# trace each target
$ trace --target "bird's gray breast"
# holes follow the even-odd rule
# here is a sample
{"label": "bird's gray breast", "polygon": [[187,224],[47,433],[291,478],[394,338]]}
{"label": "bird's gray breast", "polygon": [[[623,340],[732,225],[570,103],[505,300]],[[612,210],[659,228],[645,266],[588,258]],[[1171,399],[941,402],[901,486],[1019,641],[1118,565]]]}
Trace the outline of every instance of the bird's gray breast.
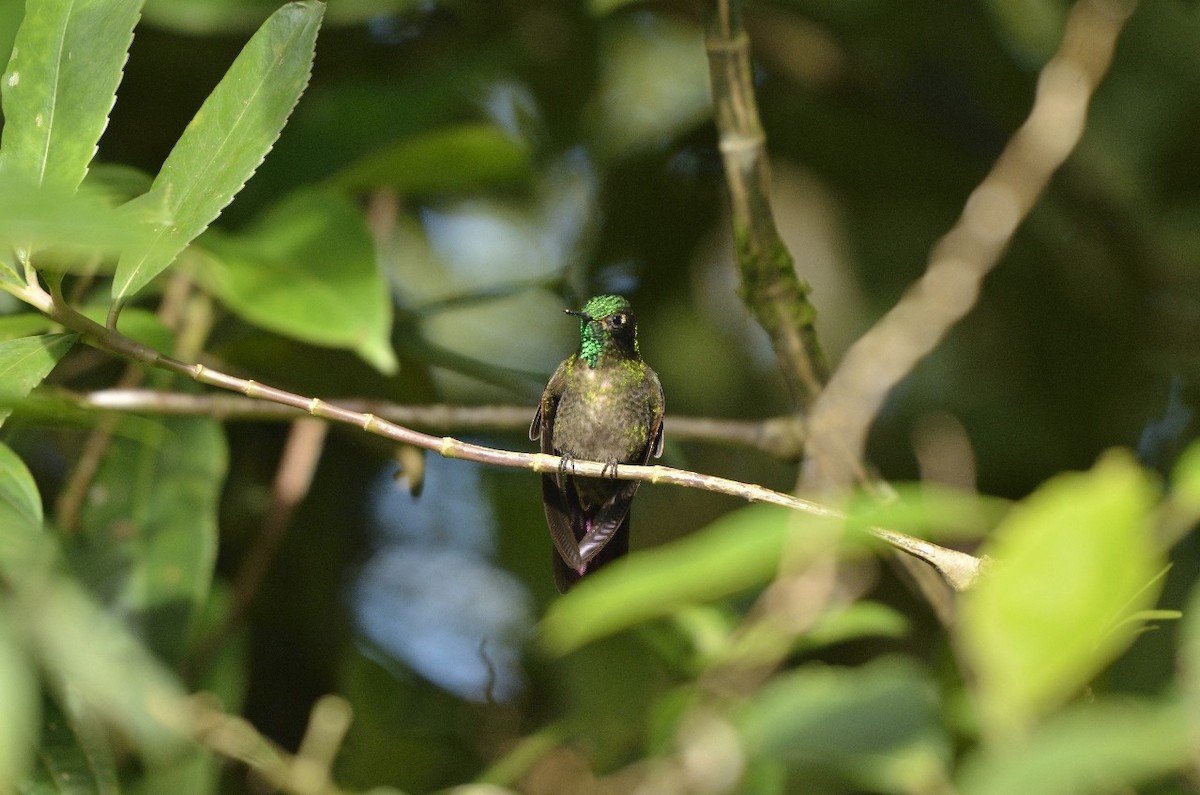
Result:
{"label": "bird's gray breast", "polygon": [[553,445],[555,449],[581,459],[625,463],[642,460],[654,422],[654,403],[645,374],[646,366],[630,364],[614,371],[592,369],[582,363],[573,370],[556,412]]}

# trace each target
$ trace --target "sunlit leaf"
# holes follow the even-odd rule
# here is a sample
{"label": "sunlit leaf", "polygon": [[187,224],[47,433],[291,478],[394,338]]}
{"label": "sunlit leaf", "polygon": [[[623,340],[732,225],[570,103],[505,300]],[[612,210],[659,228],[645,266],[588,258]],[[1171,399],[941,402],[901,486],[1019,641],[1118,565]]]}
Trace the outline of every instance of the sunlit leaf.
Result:
{"label": "sunlit leaf", "polygon": [[117,795],[120,791],[115,758],[107,739],[94,721],[87,718],[70,718],[51,700],[46,700],[40,740],[33,769],[18,791],[23,795]]}
{"label": "sunlit leaf", "polygon": [[[191,34],[236,33],[252,31],[279,5],[278,0],[146,0],[145,15],[147,20],[157,26]],[[327,23],[354,24],[398,14],[419,6],[422,0],[340,0],[332,5],[327,12]]]}
{"label": "sunlit leaf", "polygon": [[981,717],[992,732],[1003,737],[1028,727],[1039,715],[1073,695],[1120,652],[1136,634],[1139,626],[1125,618],[1153,606],[1157,595],[1156,573],[1163,567],[1155,552],[1149,520],[1157,494],[1149,479],[1126,452],[1114,452],[1105,456],[1090,472],[1058,475],[1013,509],[983,550],[991,559],[983,577],[963,598],[959,629],[964,650],[976,674]]}
{"label": "sunlit leaf", "polygon": [[69,549],[71,562],[103,601],[131,619],[153,649],[167,660],[180,661],[197,612],[208,594],[217,548],[217,507],[228,455],[220,425],[209,419],[173,418],[158,422],[126,420],[118,429],[81,512],[82,537]]}
{"label": "sunlit leaf", "polygon": [[872,527],[880,527],[928,539],[957,539],[978,537],[999,521],[1012,504],[1008,501],[934,484],[909,484],[899,483],[892,486],[893,495],[887,501],[864,495],[855,500],[847,509],[847,529],[863,532]]}
{"label": "sunlit leaf", "polygon": [[568,594],[551,605],[540,626],[542,643],[553,652],[563,654],[596,639],[649,620],[663,616],[688,605],[729,596],[769,581],[778,568],[783,541],[796,514],[775,506],[751,506],[727,514],[703,530],[664,547],[639,552],[580,581]]}
{"label": "sunlit leaf", "polygon": [[1186,764],[1189,758],[1190,736],[1183,710],[1177,704],[1154,704],[1120,701],[1105,701],[1075,705],[1053,716],[1018,745],[979,751],[963,761],[958,790],[963,795],[1054,795],[1132,791],[1139,784],[1150,781]]}
{"label": "sunlit leaf", "polygon": [[77,336],[72,334],[54,334],[20,338],[0,342],[0,425],[11,413],[11,406],[29,394],[50,372],[61,357],[71,348]]}
{"label": "sunlit leaf", "polygon": [[1172,473],[1172,485],[1171,496],[1179,509],[1186,514],[1185,521],[1200,518],[1200,441],[1189,446],[1179,458]]}
{"label": "sunlit leaf", "polygon": [[[125,247],[136,246],[146,239],[147,233],[128,211],[112,207],[101,194],[85,186],[75,193],[56,186],[38,187],[20,177],[0,174],[0,252],[27,245],[37,249],[56,247],[48,255],[54,258],[53,267],[68,266],[69,262],[58,262],[73,256],[80,258],[115,252]],[[18,285],[22,283],[13,262],[9,262],[2,268],[12,273]]]}
{"label": "sunlit leaf", "polygon": [[49,681],[57,687],[68,687],[73,704],[77,704],[81,714],[70,716],[73,723],[90,719],[114,726],[127,735],[148,760],[167,758],[179,748],[181,738],[176,732],[184,692],[178,682],[131,633],[119,616],[102,608],[73,581],[50,575],[30,588],[31,597],[21,606],[27,613],[26,623]]}
{"label": "sunlit leaf", "polygon": [[0,316],[0,341],[8,341],[19,338],[41,334],[48,331],[53,322],[43,314],[31,312]]}
{"label": "sunlit leaf", "polygon": [[12,792],[16,782],[25,777],[37,738],[39,687],[28,657],[13,627],[7,610],[0,610],[0,792]]}
{"label": "sunlit leaf", "polygon": [[402,193],[416,193],[473,189],[528,180],[532,176],[528,148],[495,126],[476,124],[444,129],[405,139],[366,156],[335,175],[331,184],[343,189],[355,190],[388,186]]}
{"label": "sunlit leaf", "polygon": [[779,675],[766,684],[740,712],[738,725],[748,750],[778,758],[797,770],[833,771],[873,790],[894,791],[920,791],[920,777],[931,767],[943,766],[950,757],[949,744],[938,723],[939,704],[936,685],[926,672],[910,660],[886,658],[859,668],[840,668],[810,665]]}
{"label": "sunlit leaf", "polygon": [[395,372],[397,364],[391,345],[392,305],[388,284],[377,266],[374,248],[359,210],[346,198],[326,192],[305,192],[293,196],[271,210],[253,226],[238,236],[209,233],[202,242],[213,254],[204,258],[199,277],[226,305],[249,322],[305,342],[353,350],[384,373]]}
{"label": "sunlit leaf", "polygon": [[14,43],[12,56],[0,83],[3,100],[4,129],[0,145],[0,172],[17,175],[37,186],[54,186],[71,192],[82,182],[108,120],[143,0],[44,0],[26,3],[26,13]]}
{"label": "sunlit leaf", "polygon": [[0,285],[7,285],[18,288],[23,287],[23,282],[15,264],[15,259],[12,255],[10,250],[4,249],[0,249]]}
{"label": "sunlit leaf", "polygon": [[43,518],[41,499],[32,476],[24,463],[14,451],[6,445],[0,443],[0,526],[7,527],[10,533],[19,527],[27,530],[34,529],[40,531]]}
{"label": "sunlit leaf", "polygon": [[906,616],[883,603],[865,600],[849,604],[845,608],[823,614],[810,630],[799,641],[803,648],[815,648],[867,637],[900,638],[909,630],[909,622]]}
{"label": "sunlit leaf", "polygon": [[1200,731],[1200,586],[1193,586],[1184,611],[1180,629],[1178,683],[1185,703],[1188,707],[1188,714],[1193,734]]}
{"label": "sunlit leaf", "polygon": [[166,206],[171,222],[156,225],[148,243],[125,252],[119,261],[113,285],[113,297],[119,300],[135,293],[168,266],[185,246],[214,220],[256,170],[276,140],[307,83],[324,4],[310,0],[286,4],[270,17],[250,40],[216,88],[211,93],[168,156],[150,192],[135,200],[134,205]]}

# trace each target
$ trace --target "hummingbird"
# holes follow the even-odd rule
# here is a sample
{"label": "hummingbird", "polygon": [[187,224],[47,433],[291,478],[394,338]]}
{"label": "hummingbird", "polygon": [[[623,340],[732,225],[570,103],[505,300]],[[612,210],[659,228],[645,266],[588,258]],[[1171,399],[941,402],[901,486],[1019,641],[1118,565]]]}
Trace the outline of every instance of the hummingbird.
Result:
{"label": "hummingbird", "polygon": [[543,475],[543,498],[546,517],[555,551],[554,568],[556,587],[563,593],[586,574],[627,553],[629,544],[630,505],[640,483],[606,478],[580,477],[568,473],[572,458],[603,462],[615,477],[620,464],[645,464],[651,456],[662,456],[664,397],[659,378],[640,356],[635,320],[629,302],[619,295],[601,295],[589,299],[581,310],[564,310],[580,319],[579,349],[559,365],[547,384],[529,430],[530,440],[540,440],[541,452],[563,457],[557,473]]}

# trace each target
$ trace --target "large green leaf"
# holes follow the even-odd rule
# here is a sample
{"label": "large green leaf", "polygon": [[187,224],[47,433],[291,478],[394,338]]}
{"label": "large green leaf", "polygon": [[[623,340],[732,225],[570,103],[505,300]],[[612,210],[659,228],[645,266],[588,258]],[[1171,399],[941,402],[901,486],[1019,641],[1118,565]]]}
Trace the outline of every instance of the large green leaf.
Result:
{"label": "large green leaf", "polygon": [[[236,33],[252,30],[278,6],[278,0],[148,0],[145,11],[146,19],[157,26],[173,29],[194,35],[220,33]],[[326,23],[357,24],[374,19],[387,19],[420,6],[421,0],[339,0],[327,10]]]}
{"label": "large green leaf", "polygon": [[1187,707],[1193,735],[1200,735],[1200,586],[1193,586],[1181,623],[1179,650],[1179,688]]}
{"label": "large green leaf", "polygon": [[22,532],[31,531],[40,532],[43,519],[41,498],[32,476],[20,457],[6,445],[0,443],[0,524],[5,535],[12,535],[19,528]]}
{"label": "large green leaf", "polygon": [[777,676],[756,693],[739,714],[738,725],[749,752],[778,758],[795,769],[839,774],[873,791],[922,791],[922,772],[949,762],[950,746],[939,725],[937,688],[926,672],[910,660],[886,658],[859,668],[839,668],[811,665]]}
{"label": "large green leaf", "polygon": [[101,599],[133,622],[152,649],[169,661],[180,661],[193,622],[209,591],[217,547],[217,508],[228,456],[220,424],[208,419],[174,418],[159,422],[130,419],[121,423],[81,513],[82,537],[69,549],[72,563]]}
{"label": "large green leaf", "polygon": [[52,320],[41,313],[31,312],[0,316],[0,341],[8,341],[19,338],[40,334],[48,331],[53,324]]}
{"label": "large green leaf", "polygon": [[70,349],[76,338],[74,334],[48,334],[0,342],[0,425],[11,413],[11,406],[29,394],[50,372],[61,357]]}
{"label": "large green leaf", "polygon": [[784,538],[797,514],[775,506],[752,506],[732,512],[691,536],[661,548],[639,552],[582,580],[566,595],[552,604],[540,626],[541,641],[552,652],[564,654],[596,639],[699,602],[725,597],[767,582],[777,570]]}
{"label": "large green leaf", "polygon": [[1155,551],[1149,519],[1156,502],[1155,486],[1126,452],[1111,452],[1089,472],[1058,475],[1013,509],[984,550],[991,560],[978,584],[964,596],[959,625],[962,647],[976,674],[981,719],[994,736],[1009,736],[1026,728],[1040,715],[1078,691],[1131,641],[1141,624],[1134,615],[1152,606],[1157,595],[1156,574],[1163,566]]}
{"label": "large green leaf", "polygon": [[[39,688],[25,650],[20,643],[6,609],[0,612],[0,792],[11,792],[17,782],[24,777],[36,742]],[[4,527],[0,532],[8,532]]]}
{"label": "large green leaf", "polygon": [[1172,473],[1172,487],[1171,494],[1173,506],[1181,515],[1173,518],[1190,526],[1200,515],[1200,441],[1189,446],[1179,458]]}
{"label": "large green leaf", "polygon": [[19,175],[38,186],[49,185],[73,191],[83,180],[99,139],[106,126],[143,0],[43,0],[26,3],[26,13],[15,40],[8,67],[0,81],[5,122],[0,148],[0,171]]}
{"label": "large green leaf", "polygon": [[1022,743],[997,749],[979,751],[962,762],[958,791],[963,795],[1086,795],[1090,793],[1133,792],[1136,785],[1154,780],[1188,764],[1191,741],[1184,712],[1177,704],[1158,705],[1126,701],[1102,701],[1077,705],[1051,717]]}
{"label": "large green leaf", "polygon": [[115,758],[107,739],[93,720],[68,718],[52,700],[47,700],[35,765],[28,778],[23,781],[18,790],[23,795],[117,795],[120,791]]}
{"label": "large green leaf", "polygon": [[186,245],[215,219],[257,169],[275,141],[308,81],[324,4],[310,0],[286,4],[270,17],[250,40],[186,129],[169,155],[151,190],[130,204],[132,212],[163,207],[170,216],[170,222],[155,224],[148,243],[125,252],[119,261],[113,285],[113,297],[120,300],[136,292],[169,265]]}
{"label": "large green leaf", "polygon": [[199,278],[228,306],[251,323],[314,344],[352,349],[382,372],[395,372],[397,364],[391,345],[392,305],[388,284],[376,264],[375,251],[358,209],[347,199],[334,193],[309,191],[296,194],[274,208],[243,234],[235,236],[210,232],[202,242],[214,255],[206,258]]}
{"label": "large green leaf", "polygon": [[389,187],[404,193],[473,189],[528,180],[532,176],[528,147],[492,125],[474,124],[438,130],[398,141],[355,162],[334,176],[331,183],[338,187],[353,190],[381,187]]}
{"label": "large green leaf", "polygon": [[[115,252],[124,247],[132,247],[145,241],[148,235],[144,225],[128,212],[111,206],[106,196],[87,185],[77,191],[55,186],[39,186],[22,176],[0,173],[0,260],[16,247],[55,248],[41,255],[43,259],[49,256],[52,267],[70,267],[71,261],[64,254],[90,260],[94,255]],[[15,284],[22,285],[14,261],[6,260],[1,266],[15,278]],[[89,262],[88,269],[94,271],[99,263]]]}
{"label": "large green leaf", "polygon": [[22,589],[20,606],[27,635],[31,636],[48,680],[68,697],[72,712],[68,719],[77,729],[97,720],[116,727],[127,736],[148,760],[159,761],[173,757],[180,747],[179,722],[183,708],[183,690],[173,675],[166,671],[144,644],[131,633],[122,618],[99,605],[72,580],[48,573]]}

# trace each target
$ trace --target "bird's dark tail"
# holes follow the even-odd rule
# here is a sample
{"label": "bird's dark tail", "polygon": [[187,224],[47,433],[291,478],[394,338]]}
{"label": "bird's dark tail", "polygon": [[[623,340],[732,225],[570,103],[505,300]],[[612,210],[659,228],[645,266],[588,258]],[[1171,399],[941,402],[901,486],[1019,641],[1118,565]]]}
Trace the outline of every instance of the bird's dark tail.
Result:
{"label": "bird's dark tail", "polygon": [[622,522],[608,543],[588,562],[582,575],[567,564],[555,550],[553,554],[555,583],[560,593],[565,593],[583,576],[589,575],[604,565],[627,554],[629,548],[630,528],[630,517],[628,511]]}

